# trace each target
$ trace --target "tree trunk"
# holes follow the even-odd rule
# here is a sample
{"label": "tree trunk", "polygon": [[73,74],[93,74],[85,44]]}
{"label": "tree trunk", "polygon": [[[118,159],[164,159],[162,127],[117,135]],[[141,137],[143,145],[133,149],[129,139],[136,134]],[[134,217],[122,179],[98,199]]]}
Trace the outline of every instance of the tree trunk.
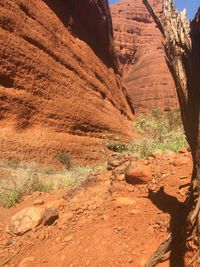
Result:
{"label": "tree trunk", "polygon": [[[186,217],[184,224],[179,231],[183,242],[186,242],[187,235],[195,235],[199,237],[198,217],[200,219],[199,211],[200,209],[200,24],[198,31],[196,27],[200,16],[190,25],[185,12],[179,13],[176,8],[172,0],[164,0],[162,17],[158,18],[153,9],[147,0],[143,0],[143,1],[164,37],[164,45],[167,63],[170,71],[174,79],[180,106],[181,115],[186,136],[188,142],[190,147],[193,161],[193,172],[191,180],[190,193],[188,198],[185,204],[188,214]],[[144,267],[154,266],[159,262],[160,262],[165,254],[172,249],[173,237],[171,234],[170,236],[158,249]],[[198,262],[198,256],[193,260]],[[181,267],[186,265],[183,262],[182,266],[174,266],[177,267]]]}

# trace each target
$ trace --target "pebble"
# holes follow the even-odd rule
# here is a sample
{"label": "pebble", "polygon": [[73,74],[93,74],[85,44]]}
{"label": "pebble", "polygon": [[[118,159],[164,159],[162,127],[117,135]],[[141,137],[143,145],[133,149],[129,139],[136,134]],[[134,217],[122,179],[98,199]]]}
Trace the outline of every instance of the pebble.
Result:
{"label": "pebble", "polygon": [[44,200],[42,199],[38,199],[34,201],[33,204],[34,205],[40,205],[44,204]]}

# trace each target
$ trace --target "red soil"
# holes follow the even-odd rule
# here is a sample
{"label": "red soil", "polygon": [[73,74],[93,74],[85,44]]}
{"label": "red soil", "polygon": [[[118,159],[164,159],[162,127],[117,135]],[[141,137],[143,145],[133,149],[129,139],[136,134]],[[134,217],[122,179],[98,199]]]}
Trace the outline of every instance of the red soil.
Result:
{"label": "red soil", "polygon": [[[170,156],[164,156],[159,158],[139,161],[143,164],[147,164],[152,170],[154,181],[144,185],[129,185],[123,179],[123,175],[118,175],[113,179],[112,171],[99,174],[89,183],[73,192],[65,190],[49,193],[35,193],[31,196],[26,197],[23,201],[10,209],[0,208],[1,215],[0,230],[0,262],[3,262],[20,250],[18,255],[15,256],[6,266],[12,267],[17,266],[23,267],[40,266],[58,266],[83,267],[88,266],[92,267],[103,266],[139,267],[151,255],[154,250],[167,236],[169,232],[169,226],[175,212],[178,212],[180,205],[186,197],[187,187],[179,188],[189,182],[191,173],[191,165],[190,154],[188,153],[183,155],[179,154],[175,157],[179,159],[184,158],[188,159],[189,163],[187,165],[183,160],[184,165],[178,164],[179,166],[174,165],[175,159]],[[9,235],[5,231],[6,226],[13,214],[25,207],[31,206],[34,200],[41,198],[46,202],[62,200],[62,205],[59,211],[60,216],[57,222],[51,226],[39,227],[32,231],[18,237]],[[169,261],[159,265],[161,267],[169,267]],[[158,193],[148,194],[148,188]]]}

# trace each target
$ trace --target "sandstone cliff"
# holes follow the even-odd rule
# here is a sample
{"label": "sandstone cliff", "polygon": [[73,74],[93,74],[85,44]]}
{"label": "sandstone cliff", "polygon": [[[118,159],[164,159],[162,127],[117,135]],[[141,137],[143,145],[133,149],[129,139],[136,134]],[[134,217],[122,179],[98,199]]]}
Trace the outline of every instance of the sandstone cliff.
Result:
{"label": "sandstone cliff", "polygon": [[[126,86],[137,111],[146,111],[154,107],[158,107],[164,110],[166,110],[177,107],[177,101],[174,83],[168,69],[162,45],[162,37],[160,33],[141,0],[121,0],[120,2],[111,6],[111,12],[113,20],[114,35],[117,53],[118,57],[123,68],[123,79]],[[150,1],[157,13],[161,12],[162,0],[154,0]]]}
{"label": "sandstone cliff", "polygon": [[101,138],[108,134],[129,138],[131,125],[130,120],[133,116],[131,104],[125,89],[120,85],[120,80],[113,70],[117,71],[118,68],[113,47],[112,26],[107,0],[90,1],[32,0],[2,0],[0,4],[0,55],[2,60],[0,70],[0,158],[15,157],[30,161],[34,160],[43,163],[54,163],[56,153],[63,149],[76,159],[93,159],[100,158],[100,146],[97,137]]}
{"label": "sandstone cliff", "polygon": [[107,0],[90,1],[86,0],[56,0],[44,0],[66,27],[68,27],[73,35],[78,37],[83,40],[91,46],[96,55],[101,58],[106,65],[113,68],[114,70],[118,71],[118,62],[116,58],[116,55],[113,49],[114,48],[113,41],[113,33],[112,22],[111,18],[110,11]]}

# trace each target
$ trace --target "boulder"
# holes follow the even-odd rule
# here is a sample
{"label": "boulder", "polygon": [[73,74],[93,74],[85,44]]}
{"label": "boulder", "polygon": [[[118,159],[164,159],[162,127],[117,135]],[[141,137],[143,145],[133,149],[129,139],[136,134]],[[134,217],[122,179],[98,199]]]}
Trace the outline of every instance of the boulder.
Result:
{"label": "boulder", "polygon": [[132,184],[136,184],[147,183],[151,181],[152,181],[152,171],[150,167],[145,165],[133,163],[125,170],[125,179],[127,183]]}
{"label": "boulder", "polygon": [[44,210],[42,216],[42,220],[44,225],[51,225],[59,218],[58,209],[54,207],[49,207],[45,209]]}
{"label": "boulder", "polygon": [[28,207],[20,211],[14,215],[11,219],[9,224],[7,228],[7,231],[12,234],[21,235],[33,229],[42,223],[44,225],[50,225],[54,223],[59,217],[59,213],[58,212],[64,200],[58,200],[47,203],[44,207],[41,208],[37,207]]}
{"label": "boulder", "polygon": [[37,208],[33,207],[29,207],[22,210],[17,213],[12,217],[7,229],[8,232],[18,235],[21,235],[34,228],[39,225],[42,221],[42,209]]}

